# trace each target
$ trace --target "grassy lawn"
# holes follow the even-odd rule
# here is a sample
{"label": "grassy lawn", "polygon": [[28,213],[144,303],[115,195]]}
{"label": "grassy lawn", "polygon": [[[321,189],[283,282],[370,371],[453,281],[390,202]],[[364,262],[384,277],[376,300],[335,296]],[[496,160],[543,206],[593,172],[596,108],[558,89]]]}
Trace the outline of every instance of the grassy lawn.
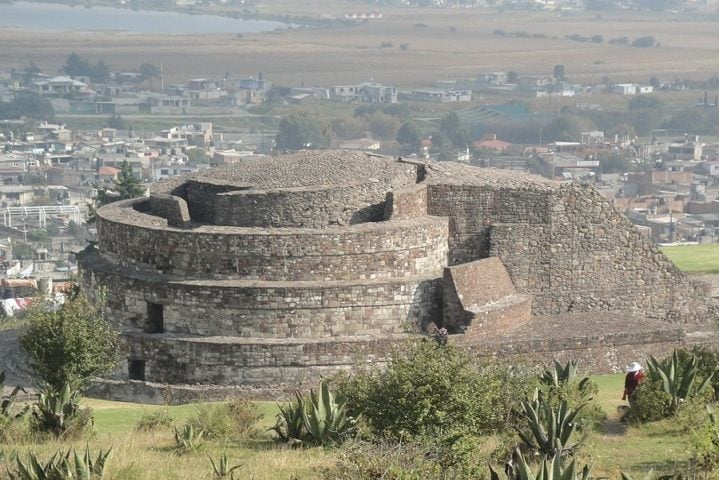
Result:
{"label": "grassy lawn", "polygon": [[[83,404],[93,409],[95,423],[94,432],[89,440],[92,450],[113,447],[106,478],[121,480],[165,479],[188,480],[211,478],[211,469],[208,457],[216,459],[226,452],[232,464],[242,464],[235,477],[262,480],[313,479],[322,477],[322,470],[332,468],[339,457],[337,450],[319,448],[294,449],[281,446],[274,442],[272,433],[266,430],[274,424],[274,418],[278,410],[275,402],[255,402],[263,416],[256,436],[238,441],[205,441],[199,449],[189,454],[179,455],[175,453],[172,427],[161,428],[152,432],[137,432],[134,427],[142,416],[166,408],[175,425],[180,426],[197,412],[197,404],[166,407],[86,399]],[[652,469],[655,474],[676,472],[685,466],[690,456],[687,433],[681,430],[676,421],[662,421],[638,427],[627,427],[619,421],[618,406],[625,404],[621,399],[623,374],[593,376],[599,388],[597,400],[608,419],[590,438],[589,442],[579,454],[578,464],[592,464],[594,477],[619,478],[621,470],[641,479]],[[45,442],[25,445],[17,444],[0,444],[0,450],[11,456],[14,452],[31,450],[43,454],[69,448],[70,443]],[[88,439],[73,443],[77,447],[83,449]]]}
{"label": "grassy lawn", "polygon": [[709,273],[719,273],[719,244],[707,244],[705,245],[694,245],[670,247],[662,247],[661,251],[671,259],[679,269],[686,272]]}

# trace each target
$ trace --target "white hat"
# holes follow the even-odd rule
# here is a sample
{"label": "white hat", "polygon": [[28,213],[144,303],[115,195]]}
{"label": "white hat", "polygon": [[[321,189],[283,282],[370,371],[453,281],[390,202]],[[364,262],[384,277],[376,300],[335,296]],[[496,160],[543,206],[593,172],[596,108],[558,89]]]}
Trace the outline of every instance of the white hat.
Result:
{"label": "white hat", "polygon": [[634,362],[626,366],[626,371],[627,373],[631,373],[636,372],[642,370],[642,367],[638,362]]}

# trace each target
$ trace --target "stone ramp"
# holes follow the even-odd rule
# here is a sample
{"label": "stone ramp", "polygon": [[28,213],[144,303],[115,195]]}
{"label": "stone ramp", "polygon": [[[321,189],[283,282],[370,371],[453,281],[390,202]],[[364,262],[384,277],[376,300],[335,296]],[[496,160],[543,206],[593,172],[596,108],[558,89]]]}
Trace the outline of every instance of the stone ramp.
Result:
{"label": "stone ramp", "polygon": [[528,322],[531,316],[532,297],[518,293],[502,261],[496,257],[484,259],[445,268],[443,278],[444,324],[447,329],[454,332],[462,331],[467,339],[479,339],[483,337],[507,332]]}

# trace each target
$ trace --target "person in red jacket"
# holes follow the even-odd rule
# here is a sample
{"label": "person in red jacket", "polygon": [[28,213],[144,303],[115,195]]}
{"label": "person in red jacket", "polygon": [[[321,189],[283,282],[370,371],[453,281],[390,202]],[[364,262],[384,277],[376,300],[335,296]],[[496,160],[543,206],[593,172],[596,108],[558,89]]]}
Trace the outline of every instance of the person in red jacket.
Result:
{"label": "person in red jacket", "polygon": [[624,393],[622,399],[623,400],[627,400],[631,397],[641,381],[642,381],[644,377],[644,373],[641,365],[637,362],[633,362],[625,368],[627,373],[625,377]]}

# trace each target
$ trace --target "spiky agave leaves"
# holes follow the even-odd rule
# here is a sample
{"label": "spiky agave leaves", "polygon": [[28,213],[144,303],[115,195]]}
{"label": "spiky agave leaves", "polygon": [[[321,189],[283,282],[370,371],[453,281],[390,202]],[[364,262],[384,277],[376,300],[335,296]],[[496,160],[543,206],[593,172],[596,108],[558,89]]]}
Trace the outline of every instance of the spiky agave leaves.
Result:
{"label": "spiky agave leaves", "polygon": [[522,402],[522,414],[527,421],[529,433],[524,432],[521,428],[514,426],[527,448],[544,456],[564,455],[572,455],[581,447],[584,438],[570,445],[571,438],[577,427],[576,419],[584,405],[575,409],[570,408],[566,400],[562,401],[556,410],[541,395],[533,401],[526,400]]}
{"label": "spiky agave leaves", "polygon": [[651,374],[657,377],[661,380],[663,389],[670,397],[669,411],[673,414],[678,410],[680,404],[685,400],[696,394],[701,394],[710,384],[713,374],[704,379],[696,388],[693,387],[697,377],[698,365],[698,359],[696,355],[692,355],[687,363],[681,368],[678,351],[676,349],[671,356],[661,362],[657,361],[652,355],[647,360],[648,368]]}
{"label": "spiky agave leaves", "polygon": [[354,430],[355,420],[347,415],[346,400],[338,400],[335,396],[326,382],[321,382],[317,393],[312,390],[309,397],[304,397],[297,392],[295,401],[285,405],[279,405],[280,413],[277,417],[277,423],[272,429],[276,432],[281,440],[299,445],[306,443],[321,445],[329,445],[339,442]]}
{"label": "spiky agave leaves", "polygon": [[[508,480],[589,480],[591,469],[588,465],[584,466],[581,471],[577,471],[575,458],[565,467],[563,457],[558,453],[550,458],[544,456],[539,464],[537,473],[534,473],[529,465],[518,449],[516,455],[517,461],[508,463],[505,468],[505,474]],[[500,480],[499,474],[490,466],[490,476],[491,480]]]}

